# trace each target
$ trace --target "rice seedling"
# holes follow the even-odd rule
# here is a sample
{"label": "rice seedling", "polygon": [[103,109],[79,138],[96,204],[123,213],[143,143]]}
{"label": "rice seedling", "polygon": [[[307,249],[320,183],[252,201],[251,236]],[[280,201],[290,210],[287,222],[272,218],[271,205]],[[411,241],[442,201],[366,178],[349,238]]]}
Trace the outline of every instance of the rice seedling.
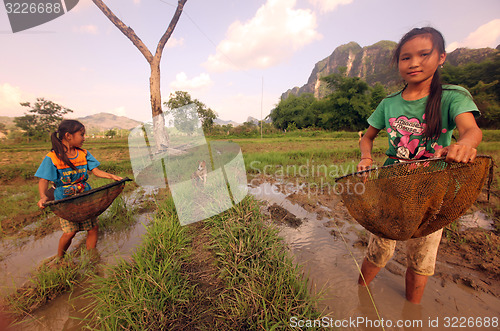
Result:
{"label": "rice seedling", "polygon": [[104,213],[99,216],[99,226],[100,230],[107,231],[119,231],[124,229],[135,223],[135,217],[134,217],[137,213],[137,211],[140,206],[128,205],[125,199],[121,195],[113,201],[113,202]]}
{"label": "rice seedling", "polygon": [[107,277],[96,277],[92,282],[88,295],[95,302],[93,306],[88,308],[90,318],[97,322],[97,329],[106,330],[119,328],[134,329],[169,329],[182,326],[181,322],[189,312],[188,302],[193,295],[195,288],[189,284],[187,276],[181,270],[190,255],[189,245],[190,241],[185,228],[180,226],[171,210],[162,209],[151,225],[141,247],[136,251],[130,262],[124,261],[106,271]]}
{"label": "rice seedling", "polygon": [[211,234],[213,241],[211,248],[217,258],[216,262],[220,277],[225,284],[225,289],[218,298],[217,308],[225,318],[226,326],[235,329],[290,329],[290,317],[295,316],[299,319],[313,319],[318,318],[319,314],[315,309],[315,300],[309,294],[306,278],[301,268],[292,262],[284,243],[278,235],[277,230],[265,224],[259,210],[259,205],[253,198],[246,198],[236,207],[216,217],[212,218],[205,223]]}
{"label": "rice seedling", "polygon": [[96,303],[88,308],[88,318],[98,323],[88,327],[105,330],[121,328],[130,329],[197,329],[287,329],[290,316],[318,317],[308,293],[307,282],[298,266],[293,264],[284,245],[274,229],[268,228],[260,215],[258,204],[249,197],[233,209],[202,223],[181,227],[176,216],[172,197],[158,203],[159,210],[140,249],[135,253],[130,261],[125,261],[106,271],[107,277],[96,277],[87,295]]}

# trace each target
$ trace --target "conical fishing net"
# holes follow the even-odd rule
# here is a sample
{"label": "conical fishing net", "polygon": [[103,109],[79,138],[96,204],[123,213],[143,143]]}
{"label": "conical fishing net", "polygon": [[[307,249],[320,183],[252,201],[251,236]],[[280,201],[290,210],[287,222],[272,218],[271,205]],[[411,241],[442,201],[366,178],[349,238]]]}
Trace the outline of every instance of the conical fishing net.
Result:
{"label": "conical fishing net", "polygon": [[78,194],[59,200],[46,202],[44,206],[48,207],[58,216],[64,219],[75,222],[80,222],[98,216],[105,211],[122,191],[126,181],[132,181],[128,178],[124,178],[124,179]]}
{"label": "conical fishing net", "polygon": [[467,163],[445,162],[443,158],[404,162],[372,169],[337,178],[336,190],[352,217],[370,232],[381,237],[398,240],[405,240],[425,236],[446,226],[465,213],[477,198],[488,176],[492,178],[493,162],[490,156],[477,156],[473,163]]}

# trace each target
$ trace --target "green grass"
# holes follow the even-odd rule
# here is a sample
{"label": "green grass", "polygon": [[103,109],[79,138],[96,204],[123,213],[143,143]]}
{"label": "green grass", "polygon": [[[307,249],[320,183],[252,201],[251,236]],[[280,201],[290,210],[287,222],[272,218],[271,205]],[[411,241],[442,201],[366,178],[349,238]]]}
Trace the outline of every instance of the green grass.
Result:
{"label": "green grass", "polygon": [[115,199],[111,205],[104,213],[99,216],[99,229],[103,231],[119,231],[127,228],[136,222],[135,216],[140,206],[136,206],[128,205],[123,197],[119,195],[119,197]]}
{"label": "green grass", "polygon": [[95,278],[88,294],[96,304],[92,306],[92,314],[97,318],[98,330],[114,330],[122,327],[139,330],[145,328],[153,330],[168,329],[183,325],[179,322],[189,314],[189,301],[193,294],[193,288],[189,283],[187,276],[182,271],[182,267],[190,256],[189,244],[190,240],[185,227],[181,227],[173,213],[164,208],[151,224],[146,237],[142,245],[133,256],[131,263],[124,261],[107,272],[108,276]]}
{"label": "green grass", "polygon": [[19,289],[14,293],[6,297],[5,301],[10,312],[19,319],[29,314],[49,301],[52,300],[62,293],[72,289],[79,282],[88,275],[91,270],[90,265],[90,256],[85,252],[82,254],[77,253],[76,255],[68,254],[65,257],[58,265],[53,265],[43,264],[37,271],[33,273],[27,284]]}
{"label": "green grass", "polygon": [[[87,295],[95,304],[88,307],[90,319],[98,324],[89,327],[101,330],[132,329],[214,329],[227,330],[288,329],[290,317],[316,318],[320,315],[314,309],[314,301],[309,297],[306,279],[302,275],[301,269],[292,262],[287,250],[277,235],[277,231],[266,226],[259,211],[259,204],[249,197],[236,207],[205,222],[204,227],[198,224],[181,227],[175,213],[172,198],[167,198],[161,205],[158,213],[150,227],[141,247],[133,256],[131,261],[125,261],[107,271],[108,277],[96,277]],[[200,248],[200,243],[205,241],[207,245]],[[207,261],[202,256],[210,257]]]}
{"label": "green grass", "polygon": [[276,229],[271,228],[265,224],[259,211],[259,204],[251,198],[247,198],[236,207],[207,221],[206,226],[210,231],[213,242],[211,249],[217,257],[218,277],[224,281],[225,289],[219,296],[219,308],[227,319],[219,326],[231,329],[247,329],[282,330],[290,328],[289,320],[293,315],[300,319],[314,319],[319,317],[319,313],[314,309],[314,301],[309,295],[306,278],[302,276],[302,269],[293,263],[285,246]]}

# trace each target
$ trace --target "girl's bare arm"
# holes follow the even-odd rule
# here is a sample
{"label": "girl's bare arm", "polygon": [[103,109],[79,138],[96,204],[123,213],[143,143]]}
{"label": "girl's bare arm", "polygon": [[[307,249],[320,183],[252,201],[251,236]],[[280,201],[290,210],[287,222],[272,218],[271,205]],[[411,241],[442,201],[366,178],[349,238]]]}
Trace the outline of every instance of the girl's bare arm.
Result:
{"label": "girl's bare arm", "polygon": [[39,207],[40,208],[45,208],[43,205],[43,203],[47,202],[49,199],[46,194],[48,189],[49,183],[49,181],[45,179],[41,178],[40,178],[38,186],[39,191],[40,199],[37,204]]}
{"label": "girl's bare arm", "polygon": [[466,163],[474,161],[477,154],[477,149],[476,149],[482,140],[482,132],[479,128],[472,113],[468,112],[456,116],[455,120],[459,134],[459,138],[457,142],[441,149],[437,150],[435,154],[436,157],[446,156],[446,162],[457,162]]}
{"label": "girl's bare arm", "polygon": [[112,179],[116,181],[118,181],[122,179],[122,177],[117,176],[113,174],[108,173],[97,168],[95,168],[91,170],[94,175],[101,178],[105,178]]}
{"label": "girl's bare arm", "polygon": [[357,171],[361,171],[369,169],[373,162],[372,158],[371,153],[373,146],[373,142],[380,130],[370,126],[369,127],[366,132],[361,139],[359,143],[361,154],[361,160],[358,164]]}

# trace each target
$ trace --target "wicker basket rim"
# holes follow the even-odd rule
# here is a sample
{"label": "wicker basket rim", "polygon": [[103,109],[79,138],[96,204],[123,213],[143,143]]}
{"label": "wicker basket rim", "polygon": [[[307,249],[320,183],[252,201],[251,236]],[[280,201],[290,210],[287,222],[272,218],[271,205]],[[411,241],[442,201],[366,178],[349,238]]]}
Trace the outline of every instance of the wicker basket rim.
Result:
{"label": "wicker basket rim", "polygon": [[43,204],[45,207],[52,206],[74,200],[82,197],[87,196],[100,191],[119,185],[120,185],[128,181],[132,181],[130,178],[126,177],[119,181],[116,181],[90,190],[68,197],[58,200],[49,201]]}
{"label": "wicker basket rim", "polygon": [[[446,157],[441,157],[437,158],[432,158],[417,160],[413,160],[400,163],[396,163],[384,166],[369,169],[349,174],[336,178],[335,181],[336,182],[348,177],[359,176],[360,174],[367,173],[381,169],[389,169],[392,167],[405,166],[409,164],[421,163],[437,161],[441,161],[445,160]],[[487,155],[477,155],[476,158],[487,158],[491,160],[492,158],[491,156]]]}

